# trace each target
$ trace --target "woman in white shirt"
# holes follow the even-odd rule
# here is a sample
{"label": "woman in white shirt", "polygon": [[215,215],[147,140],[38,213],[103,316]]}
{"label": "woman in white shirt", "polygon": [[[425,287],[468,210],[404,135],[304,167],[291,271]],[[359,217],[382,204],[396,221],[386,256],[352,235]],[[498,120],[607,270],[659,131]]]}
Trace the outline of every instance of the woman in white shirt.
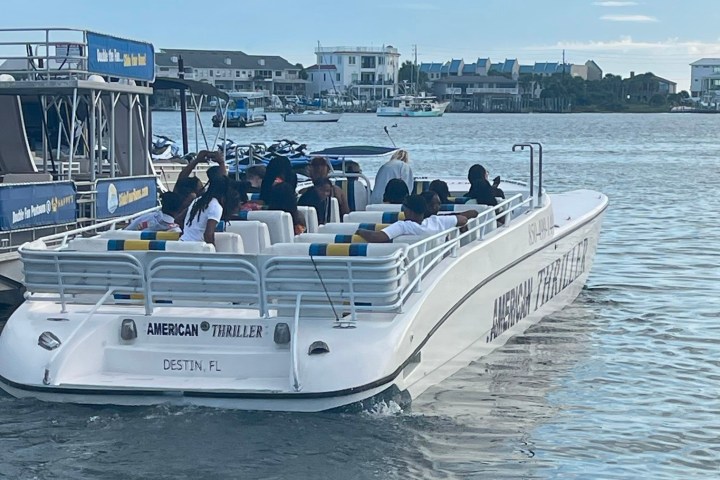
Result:
{"label": "woman in white shirt", "polygon": [[217,225],[223,218],[224,207],[226,206],[228,195],[232,194],[230,186],[230,178],[222,176],[212,180],[209,184],[207,190],[199,197],[193,201],[188,209],[185,219],[183,233],[179,240],[186,241],[203,241],[207,243],[214,244],[215,236],[215,232]]}

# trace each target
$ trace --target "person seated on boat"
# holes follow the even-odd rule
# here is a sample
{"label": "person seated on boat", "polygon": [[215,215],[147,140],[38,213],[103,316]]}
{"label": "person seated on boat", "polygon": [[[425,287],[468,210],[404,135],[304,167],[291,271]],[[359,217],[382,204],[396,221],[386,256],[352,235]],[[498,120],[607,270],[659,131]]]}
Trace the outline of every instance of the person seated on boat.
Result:
{"label": "person seated on boat", "polygon": [[260,192],[261,185],[266,173],[266,169],[265,165],[253,165],[248,168],[245,172],[245,179],[250,185],[247,193],[256,193]]}
{"label": "person seated on boat", "polygon": [[180,225],[176,223],[175,218],[182,206],[182,198],[177,192],[165,192],[161,194],[161,209],[141,216],[134,219],[124,230],[145,231],[151,231],[156,232],[160,231],[181,232]]}
{"label": "person seated on boat", "polygon": [[180,172],[176,181],[176,184],[183,179],[190,177],[193,171],[194,171],[198,164],[211,161],[217,162],[218,165],[208,168],[207,175],[210,180],[210,170],[216,167],[214,170],[220,172],[220,175],[227,175],[227,170],[224,159],[223,152],[221,151],[213,151],[201,150]]}
{"label": "person seated on boat", "polygon": [[414,178],[412,170],[409,164],[409,155],[407,151],[401,149],[394,153],[388,162],[387,162],[380,167],[377,173],[371,195],[371,204],[377,204],[382,203],[382,199],[386,186],[391,179],[400,179],[404,181],[409,191],[414,187]]}
{"label": "person seated on boat", "polygon": [[[498,205],[497,196],[504,199],[504,192],[497,187],[499,184],[499,177],[495,177],[497,181],[495,185],[491,185],[488,179],[489,174],[482,165],[476,164],[470,167],[468,174],[468,180],[471,185],[469,192],[464,196],[475,199],[478,204],[494,206]],[[497,225],[504,225],[505,221],[505,216],[497,218]],[[501,209],[496,209],[497,214],[503,213]]]}
{"label": "person seated on boat", "polygon": [[263,206],[260,202],[249,199],[248,194],[249,190],[252,188],[250,183],[246,181],[233,181],[233,187],[237,190],[240,204],[239,211],[253,211],[262,210]]}
{"label": "person seated on boat", "polygon": [[467,218],[461,215],[433,215],[426,217],[428,207],[424,198],[420,195],[409,195],[403,203],[402,211],[405,215],[405,220],[396,222],[379,231],[360,229],[355,233],[370,243],[386,243],[402,235],[422,235],[435,234],[456,227],[465,227],[467,223]]}
{"label": "person seated on boat", "polygon": [[289,159],[285,157],[278,156],[271,159],[266,168],[266,172],[260,187],[260,200],[267,204],[270,200],[272,188],[279,183],[285,183],[289,184],[294,192],[297,186],[297,174],[292,170],[292,165]]}
{"label": "person seated on boat", "polygon": [[297,209],[297,196],[295,192],[295,188],[288,182],[280,182],[272,187],[268,202],[266,202],[268,210],[279,210],[284,211],[290,214],[293,222],[294,234],[298,235],[306,231],[306,223],[304,215]]}
{"label": "person seated on boat", "polygon": [[[478,211],[470,209],[466,211],[458,212],[440,212],[441,204],[440,198],[434,191],[426,190],[420,194],[425,200],[427,205],[426,218],[435,215],[450,215],[461,216],[467,219],[475,218],[479,215]],[[465,231],[463,226],[460,231]]]}
{"label": "person seated on boat", "polygon": [[298,200],[298,205],[303,206],[310,206],[315,208],[317,215],[319,225],[323,225],[331,221],[331,203],[330,199],[333,195],[335,187],[330,179],[325,177],[321,177],[313,180],[313,187],[305,190]]}
{"label": "person seated on boat", "polygon": [[392,204],[402,204],[404,200],[409,194],[408,188],[405,182],[400,179],[391,179],[387,184],[382,199],[383,203]]}
{"label": "person seated on boat", "polygon": [[214,244],[215,238],[215,231],[218,223],[223,219],[224,209],[224,205],[229,198],[239,197],[231,191],[231,180],[226,176],[220,176],[209,181],[206,191],[191,203],[186,216],[182,235],[179,240],[186,241],[204,241],[207,243]]}
{"label": "person seated on boat", "polygon": [[[313,157],[308,165],[307,170],[308,177],[314,182],[321,179],[330,179],[331,165],[326,157]],[[347,198],[342,189],[331,182],[332,187],[332,196],[338,199],[340,217],[342,218],[345,214],[350,213],[350,210]],[[301,195],[311,190],[316,187],[309,187],[300,191]]]}
{"label": "person seated on boat", "polygon": [[438,179],[431,181],[428,187],[428,191],[435,192],[438,196],[441,204],[448,204],[453,203],[449,200],[450,194],[449,187],[445,181]]}
{"label": "person seated on boat", "polygon": [[182,204],[178,212],[174,217],[176,224],[183,225],[186,213],[189,206],[204,190],[204,184],[197,176],[189,176],[177,180],[172,191],[179,194],[182,200]]}

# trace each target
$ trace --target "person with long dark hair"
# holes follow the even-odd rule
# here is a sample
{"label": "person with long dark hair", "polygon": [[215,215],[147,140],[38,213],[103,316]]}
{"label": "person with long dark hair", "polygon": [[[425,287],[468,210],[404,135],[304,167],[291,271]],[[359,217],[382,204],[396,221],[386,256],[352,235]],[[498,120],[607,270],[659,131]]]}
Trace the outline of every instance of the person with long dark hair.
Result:
{"label": "person with long dark hair", "polygon": [[270,199],[273,186],[281,183],[285,183],[289,184],[294,192],[297,186],[297,174],[292,170],[292,165],[289,159],[285,157],[278,156],[273,158],[267,165],[265,175],[262,181],[260,189],[260,199],[267,204]]}
{"label": "person with long dark hair", "polygon": [[[203,194],[193,201],[188,210],[185,220],[183,234],[180,239],[184,241],[204,241],[208,243],[214,244],[215,238],[215,230],[218,223],[223,219],[224,209],[224,204],[229,203],[228,199],[237,198],[239,204],[239,196],[235,193],[230,193],[230,179],[224,176],[214,178],[210,181],[206,190]],[[232,204],[227,206],[232,208]]]}
{"label": "person with long dark hair", "polygon": [[297,196],[294,188],[288,183],[283,182],[275,185],[272,188],[269,199],[266,203],[269,210],[279,210],[284,211],[290,214],[292,218],[295,236],[305,232],[306,228],[306,222],[303,214],[297,209]]}
{"label": "person with long dark hair", "polygon": [[441,204],[448,204],[453,203],[449,200],[450,194],[448,184],[442,180],[437,179],[432,181],[431,181],[428,187],[428,191],[435,192],[439,199]]}
{"label": "person with long dark hair", "polygon": [[394,178],[388,181],[385,188],[382,199],[383,203],[392,204],[402,204],[405,198],[410,194],[406,183],[401,179]]}
{"label": "person with long dark hair", "polygon": [[468,180],[470,183],[470,190],[465,195],[465,196],[476,200],[477,204],[480,204],[493,206],[497,205],[497,201],[493,193],[493,189],[487,178],[488,174],[485,168],[479,164],[475,164],[470,167],[468,174]]}

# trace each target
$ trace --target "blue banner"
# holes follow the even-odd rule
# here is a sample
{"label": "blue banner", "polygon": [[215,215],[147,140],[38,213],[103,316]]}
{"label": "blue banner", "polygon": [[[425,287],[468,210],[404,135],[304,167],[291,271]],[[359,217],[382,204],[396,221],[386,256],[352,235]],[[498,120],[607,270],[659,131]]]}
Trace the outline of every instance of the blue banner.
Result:
{"label": "blue banner", "polygon": [[127,40],[91,32],[86,33],[88,48],[88,71],[98,74],[137,79],[138,80],[153,81],[155,77],[154,49],[152,44]]}
{"label": "blue banner", "polygon": [[0,184],[0,230],[14,230],[39,226],[72,223],[76,222],[76,191],[73,182],[48,182],[50,183],[27,184]]}
{"label": "blue banner", "polygon": [[101,179],[96,181],[96,218],[101,219],[126,216],[158,206],[157,193],[157,185],[155,176],[144,176],[142,177],[132,177]]}

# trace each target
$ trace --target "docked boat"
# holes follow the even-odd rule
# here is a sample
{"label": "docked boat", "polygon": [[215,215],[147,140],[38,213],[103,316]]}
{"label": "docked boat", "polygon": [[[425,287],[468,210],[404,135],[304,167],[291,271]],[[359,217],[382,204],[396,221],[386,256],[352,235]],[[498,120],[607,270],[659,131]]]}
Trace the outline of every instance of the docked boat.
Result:
{"label": "docked boat", "polygon": [[285,122],[314,122],[319,123],[338,122],[342,114],[338,113],[331,113],[324,110],[306,110],[301,113],[294,113],[292,112],[283,114],[282,117]]}
{"label": "docked boat", "polygon": [[242,128],[263,126],[267,120],[267,116],[264,108],[265,102],[268,97],[264,92],[227,92],[229,99],[229,104],[224,108],[220,104],[216,109],[216,113],[212,119],[214,127],[220,128],[223,124],[224,119],[227,127],[233,127]]}
{"label": "docked boat", "polygon": [[[0,56],[4,71],[0,77],[0,278],[0,303],[13,303],[22,277],[17,249],[25,242],[111,218],[125,216],[157,206],[157,181],[150,157],[148,137],[150,83],[154,78],[154,50],[151,44],[81,30],[65,29],[44,29],[43,41],[37,41],[38,30],[0,29],[1,44],[26,51],[26,58]],[[135,59],[131,66],[108,56],[108,51]]]}
{"label": "docked boat", "polygon": [[438,102],[436,97],[426,96],[401,95],[390,100],[379,106],[376,111],[377,116],[386,117],[438,117],[443,115],[450,102]]}
{"label": "docked boat", "polygon": [[[21,247],[28,299],[10,318],[0,338],[0,386],[12,395],[52,401],[97,404],[147,405],[160,403],[187,404],[258,410],[312,411],[369,406],[380,399],[405,404],[472,361],[494,350],[535,322],[573,302],[586,282],[593,261],[608,200],[602,193],[582,189],[551,195],[542,186],[542,154],[529,183],[502,181],[506,199],[497,207],[469,204],[459,197],[441,210],[478,210],[465,232],[454,228],[427,236],[400,236],[393,243],[367,244],[352,234],[359,228],[378,229],[403,217],[389,205],[378,205],[346,215],[343,221],[322,225],[315,232],[294,236],[289,214],[278,211],[245,212],[218,231],[215,246],[199,242],[178,242],[177,235],[114,231],[110,222],[30,242]],[[467,189],[464,179],[446,179],[456,196]],[[426,187],[431,178],[417,178],[415,192]],[[538,144],[521,144],[512,149],[537,149]]]}

